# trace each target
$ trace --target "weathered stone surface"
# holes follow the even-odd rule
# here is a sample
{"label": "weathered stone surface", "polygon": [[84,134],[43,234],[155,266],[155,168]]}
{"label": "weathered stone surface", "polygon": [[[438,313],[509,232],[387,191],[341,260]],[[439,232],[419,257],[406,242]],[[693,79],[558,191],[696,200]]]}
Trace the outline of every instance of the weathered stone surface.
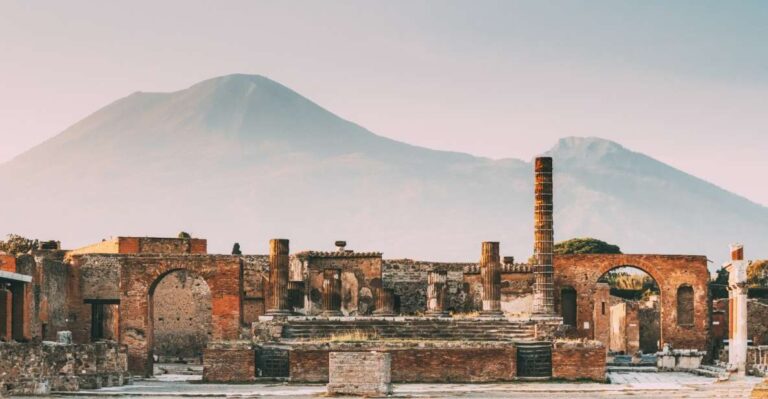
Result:
{"label": "weathered stone surface", "polygon": [[106,341],[92,344],[78,345],[65,345],[48,342],[42,343],[0,343],[0,397],[4,394],[19,395],[45,395],[53,391],[75,391],[81,389],[120,385],[128,382],[126,348],[113,342]]}
{"label": "weathered stone surface", "polygon": [[392,392],[391,383],[391,361],[389,353],[373,352],[329,352],[329,381],[327,385],[328,395],[358,395],[370,397],[386,396]]}

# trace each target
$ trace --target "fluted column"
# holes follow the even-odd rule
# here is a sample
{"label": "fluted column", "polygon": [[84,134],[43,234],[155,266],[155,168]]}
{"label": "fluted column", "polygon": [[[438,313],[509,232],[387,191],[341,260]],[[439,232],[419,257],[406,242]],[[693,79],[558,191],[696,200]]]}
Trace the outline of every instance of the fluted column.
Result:
{"label": "fluted column", "polygon": [[377,316],[394,316],[394,303],[393,299],[394,294],[392,289],[382,288],[378,288],[376,291],[376,308],[372,315]]}
{"label": "fluted column", "polygon": [[428,275],[427,298],[427,310],[426,314],[430,316],[444,317],[449,315],[447,314],[446,307],[447,271],[442,270],[440,271],[430,271]]}
{"label": "fluted column", "polygon": [[340,269],[329,269],[323,269],[323,314],[325,316],[341,316],[341,286]]}
{"label": "fluted column", "polygon": [[483,287],[482,304],[482,314],[490,316],[502,316],[500,303],[501,295],[501,266],[499,252],[499,242],[483,242],[481,254],[480,265],[481,278]]}
{"label": "fluted column", "polygon": [[270,268],[269,272],[270,278],[270,293],[268,309],[266,313],[269,315],[287,315],[291,313],[288,298],[289,252],[289,240],[285,239],[272,239],[270,242],[270,255],[269,260]]}
{"label": "fluted column", "polygon": [[747,305],[748,299],[747,272],[749,263],[744,260],[743,247],[741,244],[733,244],[731,247],[731,261],[726,268],[729,273],[728,289],[729,293],[729,364],[736,367],[739,375],[744,375],[746,370],[748,347],[748,309]]}
{"label": "fluted column", "polygon": [[535,230],[534,245],[534,255],[535,263],[533,267],[535,279],[533,301],[533,313],[542,316],[555,316],[553,277],[553,257],[554,241],[553,218],[553,170],[551,157],[538,157],[535,161],[535,205],[534,226]]}

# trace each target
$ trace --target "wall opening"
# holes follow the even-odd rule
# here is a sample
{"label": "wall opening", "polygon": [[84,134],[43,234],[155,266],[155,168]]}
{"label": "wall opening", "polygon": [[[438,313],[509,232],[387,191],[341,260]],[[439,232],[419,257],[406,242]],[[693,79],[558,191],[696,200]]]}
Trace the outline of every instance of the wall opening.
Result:
{"label": "wall opening", "polygon": [[660,290],[657,281],[650,275],[643,270],[633,266],[621,266],[608,271],[598,279],[598,287],[595,294],[594,329],[595,339],[602,341],[609,348],[609,353],[634,355],[639,351],[646,353],[654,353],[659,350],[659,344],[661,337],[660,310]]}
{"label": "wall opening", "polygon": [[85,300],[85,303],[91,305],[91,324],[90,328],[91,334],[91,342],[102,340],[110,340],[119,341],[119,300]]}
{"label": "wall opening", "polygon": [[575,327],[577,322],[577,294],[575,289],[571,287],[563,287],[561,290],[561,314],[563,318],[563,324],[570,326]]}
{"label": "wall opening", "polygon": [[198,364],[202,363],[202,353],[212,334],[212,305],[210,288],[204,279],[184,269],[169,272],[157,280],[150,291],[150,314],[152,335],[151,346],[152,354],[158,363],[175,363]]}

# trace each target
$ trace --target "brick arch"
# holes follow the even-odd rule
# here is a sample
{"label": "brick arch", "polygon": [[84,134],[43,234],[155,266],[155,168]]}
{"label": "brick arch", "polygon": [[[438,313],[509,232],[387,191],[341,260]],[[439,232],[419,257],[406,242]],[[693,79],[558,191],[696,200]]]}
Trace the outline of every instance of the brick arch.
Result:
{"label": "brick arch", "polygon": [[[608,271],[621,267],[635,267],[645,272],[657,281],[660,292],[660,344],[669,343],[675,347],[705,350],[709,327],[709,316],[707,310],[708,287],[709,275],[706,258],[702,256],[672,255],[585,254],[577,255],[556,255],[554,261],[555,299],[559,302],[559,287],[570,286],[577,290],[577,328],[579,336],[587,338],[594,338],[594,328],[593,311],[597,280]],[[677,289],[682,284],[688,284],[694,289],[694,325],[681,326],[677,324]]]}
{"label": "brick arch", "polygon": [[134,256],[121,261],[120,288],[120,341],[128,347],[128,359],[129,371],[149,377],[153,371],[152,342],[151,293],[163,277],[175,271],[185,270],[204,279],[211,292],[212,318],[212,340],[238,339],[241,322],[241,265],[239,257],[233,256],[186,256]]}

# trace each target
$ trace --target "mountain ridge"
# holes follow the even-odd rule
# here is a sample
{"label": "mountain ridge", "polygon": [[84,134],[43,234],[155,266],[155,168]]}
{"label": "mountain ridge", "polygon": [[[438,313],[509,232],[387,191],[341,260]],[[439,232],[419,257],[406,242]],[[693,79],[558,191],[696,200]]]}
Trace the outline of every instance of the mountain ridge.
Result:
{"label": "mountain ridge", "polygon": [[[262,252],[268,239],[278,235],[294,238],[301,247],[324,249],[335,239],[347,239],[355,248],[383,250],[388,256],[450,260],[474,259],[480,240],[498,240],[520,258],[528,256],[532,245],[532,163],[514,158],[491,159],[460,152],[433,150],[382,137],[331,112],[289,88],[260,75],[235,74],[209,79],[171,93],[137,92],[109,104],[32,149],[0,165],[0,185],[14,188],[14,195],[0,198],[0,216],[9,232],[50,236],[80,245],[114,234],[173,235],[179,230],[192,231],[210,239],[214,251],[227,251],[236,240],[251,252]],[[749,246],[768,245],[768,208],[607,139],[572,137],[562,138],[544,154],[555,156],[556,239],[591,235],[620,245],[625,251],[644,252],[727,254],[728,243],[742,240]]]}

